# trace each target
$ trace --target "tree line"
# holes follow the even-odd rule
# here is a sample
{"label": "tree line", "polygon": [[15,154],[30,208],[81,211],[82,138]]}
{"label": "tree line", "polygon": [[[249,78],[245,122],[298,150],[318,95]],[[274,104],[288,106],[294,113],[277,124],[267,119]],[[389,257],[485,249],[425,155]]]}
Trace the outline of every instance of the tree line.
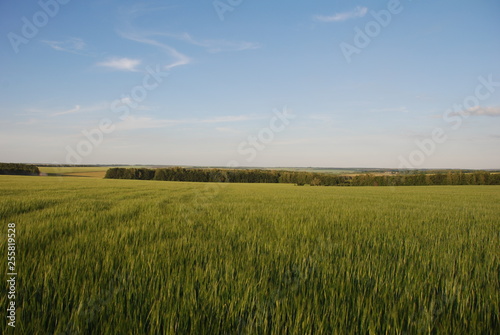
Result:
{"label": "tree line", "polygon": [[210,169],[192,168],[173,167],[156,169],[140,168],[111,168],[107,170],[105,178],[114,179],[128,179],[170,181],[205,182],[255,183],[290,183],[298,185],[325,186],[397,186],[442,185],[500,185],[500,174],[493,174],[486,171],[476,171],[472,173],[465,173],[461,171],[454,171],[431,173],[405,173],[389,175],[379,175],[367,174],[352,176],[346,176],[323,173],[317,173],[302,171],[263,170],[255,169]]}
{"label": "tree line", "polygon": [[0,175],[37,175],[41,174],[37,166],[29,164],[11,163],[0,163]]}
{"label": "tree line", "polygon": [[105,178],[116,179],[131,179],[150,180],[173,181],[206,182],[256,183],[293,183],[301,185],[307,184],[322,185],[339,185],[347,183],[348,177],[344,176],[302,172],[250,169],[212,169],[190,168],[173,167],[169,168],[147,169],[149,168],[111,168],[107,170]]}
{"label": "tree line", "polygon": [[465,173],[462,171],[449,171],[445,172],[403,174],[399,174],[387,176],[377,176],[369,174],[355,176],[350,183],[354,186],[417,186],[440,185],[500,185],[500,174],[495,174],[485,171],[475,171],[471,173]]}

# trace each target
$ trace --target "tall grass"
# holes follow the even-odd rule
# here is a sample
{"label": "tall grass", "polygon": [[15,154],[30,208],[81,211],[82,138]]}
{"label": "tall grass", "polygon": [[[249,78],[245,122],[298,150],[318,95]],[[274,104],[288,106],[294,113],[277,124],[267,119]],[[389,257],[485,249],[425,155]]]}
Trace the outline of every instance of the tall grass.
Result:
{"label": "tall grass", "polygon": [[[16,222],[18,258],[17,332],[25,334],[382,334],[492,334],[500,331],[500,253],[499,242],[500,186],[374,187],[344,188],[297,187],[281,184],[213,184],[189,183],[71,178],[0,176],[0,216],[4,224]],[[7,306],[7,294],[1,294],[0,305]],[[5,234],[0,243],[1,250],[6,250]],[[0,328],[4,334],[8,331],[5,319]]]}

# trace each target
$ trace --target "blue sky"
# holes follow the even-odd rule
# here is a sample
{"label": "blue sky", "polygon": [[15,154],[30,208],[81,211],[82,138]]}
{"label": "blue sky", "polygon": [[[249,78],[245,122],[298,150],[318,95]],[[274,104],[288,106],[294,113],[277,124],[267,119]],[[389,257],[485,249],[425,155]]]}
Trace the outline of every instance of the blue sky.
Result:
{"label": "blue sky", "polygon": [[494,0],[474,1],[395,1],[279,1],[235,0],[205,1],[48,0],[23,2],[10,0],[0,2],[0,161],[53,163],[277,166],[457,168],[500,168],[500,2]]}

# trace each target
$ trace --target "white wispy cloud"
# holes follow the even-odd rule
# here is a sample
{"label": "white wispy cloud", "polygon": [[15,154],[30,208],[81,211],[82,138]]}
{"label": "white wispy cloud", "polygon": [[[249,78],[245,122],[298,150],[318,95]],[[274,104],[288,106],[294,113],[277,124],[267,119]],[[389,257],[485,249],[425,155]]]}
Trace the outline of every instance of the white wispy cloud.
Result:
{"label": "white wispy cloud", "polygon": [[103,111],[109,110],[109,103],[105,102],[102,102],[91,105],[83,106],[78,104],[71,108],[61,109],[63,108],[26,108],[23,113],[17,113],[17,115],[29,115],[27,116],[37,115],[37,117],[54,117],[71,114],[82,113],[87,113]]}
{"label": "white wispy cloud", "polygon": [[314,115],[310,115],[308,118],[312,120],[324,122],[330,122],[334,121],[334,118],[330,115],[316,114]]}
{"label": "white wispy cloud", "polygon": [[451,113],[448,115],[454,115],[485,116],[496,117],[500,117],[500,106],[490,107],[486,107],[476,106],[462,112],[457,112]]}
{"label": "white wispy cloud", "polygon": [[171,6],[153,7],[142,3],[138,3],[132,6],[125,7],[120,10],[119,27],[116,31],[118,35],[125,39],[146,45],[152,46],[158,48],[167,55],[170,59],[168,64],[163,66],[164,69],[169,70],[173,68],[191,63],[191,59],[170,45],[163,42],[155,38],[151,38],[152,34],[146,33],[142,30],[134,26],[134,22],[137,18],[149,13],[153,12],[157,13],[161,11],[171,9]]}
{"label": "white wispy cloud", "polygon": [[159,48],[171,59],[169,64],[163,66],[164,69],[169,70],[175,67],[186,65],[192,62],[191,58],[172,46],[171,40],[181,41],[186,43],[204,48],[208,52],[213,53],[231,51],[239,51],[257,49],[262,46],[258,43],[242,41],[230,41],[223,39],[198,39],[185,32],[183,33],[176,33],[154,30],[146,31],[137,27],[133,24],[136,18],[148,13],[171,9],[173,7],[151,7],[143,4],[139,4],[125,9],[121,10],[120,27],[117,32],[121,37],[135,42]]}
{"label": "white wispy cloud", "polygon": [[[242,115],[238,116],[224,116],[206,119],[200,118],[178,119],[158,119],[151,117],[139,117],[131,116],[118,123],[116,128],[122,130],[148,129],[161,128],[183,124],[188,124],[192,125],[228,123],[241,122],[255,120],[260,118],[253,116]],[[226,127],[216,127],[216,130],[228,132],[230,128]]]}
{"label": "white wispy cloud", "polygon": [[172,58],[174,60],[169,64],[164,66],[165,70],[169,70],[175,67],[189,64],[192,60],[187,56],[178,51],[174,48],[166,44],[138,33],[119,32],[120,36],[126,39],[140,43],[149,45],[154,46],[159,48]]}
{"label": "white wispy cloud", "polygon": [[369,112],[374,113],[378,113],[393,112],[402,113],[406,113],[410,112],[406,107],[402,106],[400,107],[389,108],[385,108],[373,109],[369,110]]}
{"label": "white wispy cloud", "polygon": [[322,144],[326,143],[331,142],[331,139],[322,137],[324,138],[301,138],[285,140],[278,141],[274,141],[272,145],[287,146],[292,145],[313,144]]}
{"label": "white wispy cloud", "polygon": [[16,124],[21,125],[33,125],[39,123],[39,120],[35,118],[30,118],[25,121],[21,121],[16,123]]}
{"label": "white wispy cloud", "polygon": [[44,43],[51,47],[53,49],[57,51],[68,52],[78,54],[82,54],[82,52],[86,47],[86,43],[80,38],[70,38],[70,39],[63,41],[55,41],[43,40],[42,43]]}
{"label": "white wispy cloud", "polygon": [[18,115],[24,115],[41,114],[50,114],[51,112],[44,109],[36,108],[26,108],[25,107],[24,112],[20,113],[15,113]]}
{"label": "white wispy cloud", "polygon": [[172,38],[186,42],[193,45],[199,46],[205,48],[208,52],[215,53],[219,52],[236,51],[240,51],[256,49],[263,47],[258,43],[243,41],[230,41],[222,39],[196,39],[186,32],[178,34],[159,32],[155,33],[150,33],[153,35],[163,36]]}
{"label": "white wispy cloud", "polygon": [[253,120],[259,119],[257,117],[253,116],[244,115],[240,115],[238,116],[226,116],[216,117],[208,119],[200,119],[196,120],[197,122],[204,123],[216,123],[237,122]]}
{"label": "white wispy cloud", "polygon": [[222,133],[235,134],[241,133],[239,131],[233,128],[229,127],[216,127],[215,130]]}
{"label": "white wispy cloud", "polygon": [[344,21],[355,18],[363,17],[367,14],[368,10],[368,8],[367,7],[357,6],[354,10],[346,12],[339,13],[329,16],[322,15],[318,15],[314,16],[314,20],[321,22],[339,22]]}
{"label": "white wispy cloud", "polygon": [[130,71],[134,72],[137,71],[137,66],[141,64],[141,60],[136,59],[124,58],[113,58],[106,61],[100,62],[96,65],[122,71]]}
{"label": "white wispy cloud", "polygon": [[[460,116],[464,117],[475,116],[483,116],[496,117],[500,117],[500,106],[492,107],[486,107],[477,106],[464,110],[455,112],[451,112],[446,114],[448,116]],[[430,117],[433,118],[438,119],[443,118],[443,114],[434,114]]]}
{"label": "white wispy cloud", "polygon": [[138,117],[130,116],[116,125],[116,130],[131,130],[144,129],[163,128],[168,126],[172,126],[181,123],[176,120],[168,120],[156,119],[149,117]]}
{"label": "white wispy cloud", "polygon": [[81,106],[79,105],[77,105],[73,108],[65,111],[53,113],[52,112],[51,116],[58,116],[63,115],[76,113],[80,111],[81,110]]}

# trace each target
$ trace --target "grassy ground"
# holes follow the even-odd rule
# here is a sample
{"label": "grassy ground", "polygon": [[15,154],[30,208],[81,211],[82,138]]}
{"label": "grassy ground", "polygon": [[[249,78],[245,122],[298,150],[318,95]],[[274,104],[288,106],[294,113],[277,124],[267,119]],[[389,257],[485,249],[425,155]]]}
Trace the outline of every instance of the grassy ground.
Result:
{"label": "grassy ground", "polygon": [[[500,253],[499,242],[500,186],[401,187],[299,187],[282,184],[210,184],[78,178],[0,176],[0,214],[6,234],[8,222],[16,222],[18,289],[16,331],[20,334],[329,334],[421,334],[492,334],[500,331]],[[0,294],[0,306],[8,306],[7,294]],[[6,252],[6,238],[3,233],[0,248]],[[8,334],[5,318],[0,333]]]}

